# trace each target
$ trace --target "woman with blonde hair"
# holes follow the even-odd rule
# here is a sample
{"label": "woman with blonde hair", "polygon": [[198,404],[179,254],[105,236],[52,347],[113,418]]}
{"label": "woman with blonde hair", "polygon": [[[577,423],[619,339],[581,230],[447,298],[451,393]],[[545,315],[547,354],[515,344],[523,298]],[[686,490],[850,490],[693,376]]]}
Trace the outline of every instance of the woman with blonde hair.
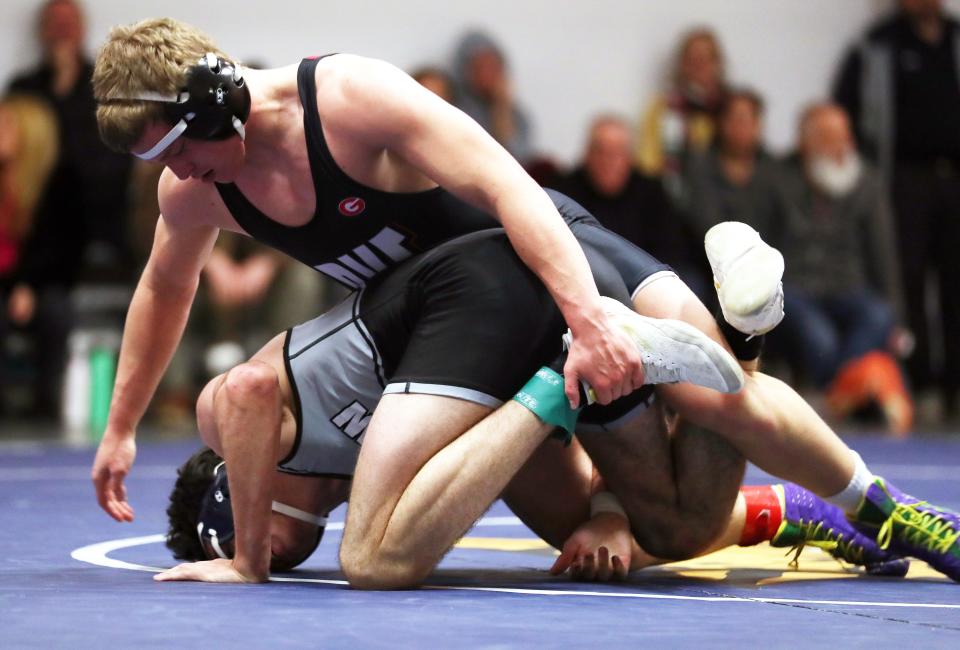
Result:
{"label": "woman with blonde hair", "polygon": [[34,347],[33,411],[48,417],[56,414],[65,353],[66,340],[72,325],[69,291],[62,278],[73,277],[76,265],[71,264],[71,250],[80,250],[80,239],[74,231],[82,227],[78,218],[64,219],[75,197],[51,190],[59,168],[59,132],[54,112],[43,100],[26,95],[11,95],[0,100],[0,334],[4,340],[11,329],[21,330],[37,342]]}
{"label": "woman with blonde hair", "polygon": [[16,265],[20,244],[28,232],[34,213],[58,157],[58,131],[54,113],[42,102],[27,96],[12,95],[0,101],[0,278],[7,277]]}
{"label": "woman with blonde hair", "polygon": [[717,117],[727,91],[724,55],[717,35],[709,28],[699,27],[685,33],[679,42],[668,90],[656,97],[646,111],[641,122],[636,152],[636,163],[645,174],[663,177],[667,188],[674,195],[678,194],[684,158],[691,151],[703,151],[711,144],[716,128]]}

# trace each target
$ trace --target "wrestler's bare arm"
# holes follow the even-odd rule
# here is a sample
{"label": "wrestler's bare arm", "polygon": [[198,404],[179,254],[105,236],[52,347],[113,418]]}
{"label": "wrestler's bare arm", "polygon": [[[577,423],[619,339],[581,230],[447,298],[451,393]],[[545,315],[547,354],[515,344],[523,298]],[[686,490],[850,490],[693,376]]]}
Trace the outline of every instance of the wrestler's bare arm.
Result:
{"label": "wrestler's bare arm", "polygon": [[276,463],[290,452],[296,435],[296,422],[291,409],[291,396],[282,354],[285,336],[281,334],[273,338],[251,359],[209,382],[200,395],[197,406],[198,424],[203,441],[225,460],[230,470],[228,474],[235,533],[235,554],[231,560],[220,559],[182,564],[156,575],[158,581],[189,580],[212,582],[262,582],[268,579],[271,556],[271,504],[278,481]]}
{"label": "wrestler's bare arm", "polygon": [[572,350],[565,373],[568,397],[576,401],[576,379],[581,373],[594,386],[600,402],[606,403],[642,385],[642,369],[637,351],[621,332],[610,326],[583,252],[547,195],[509,154],[472,119],[429,92],[392,65],[379,61],[343,55],[337,57],[337,69],[318,76],[318,93],[323,93],[321,114],[326,132],[347,141],[365,143],[372,155],[396,155],[440,185],[466,201],[496,216],[502,223],[515,250],[527,266],[539,276],[552,295],[582,348]]}
{"label": "wrestler's bare arm", "polygon": [[180,340],[196,290],[200,273],[212,249],[218,230],[207,223],[202,202],[196,201],[188,186],[172,179],[166,172],[160,186],[161,209],[165,214],[159,219],[150,256],[133,296],[125,324],[108,424],[94,463],[92,477],[100,506],[118,521],[132,521],[133,512],[126,500],[123,480],[132,465],[135,453],[134,439],[136,429]]}

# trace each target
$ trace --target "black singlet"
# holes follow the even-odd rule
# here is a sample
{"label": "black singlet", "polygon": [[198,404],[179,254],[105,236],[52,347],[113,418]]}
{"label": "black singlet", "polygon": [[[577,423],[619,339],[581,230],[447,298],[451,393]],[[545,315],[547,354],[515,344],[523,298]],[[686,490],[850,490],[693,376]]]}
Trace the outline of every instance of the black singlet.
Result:
{"label": "black singlet", "polygon": [[[469,205],[442,188],[413,193],[392,193],[371,188],[349,178],[333,159],[325,140],[319,116],[316,95],[315,68],[321,57],[302,60],[298,72],[298,91],[304,111],[304,128],[310,167],[316,196],[316,210],[310,222],[298,227],[287,226],[270,219],[251,204],[234,184],[216,184],[219,194],[237,223],[253,238],[293,257],[351,288],[360,288],[383,271],[410,256],[433,248],[440,243],[463,234],[500,226],[493,217]],[[582,207],[563,195],[548,191],[567,223],[592,218]]]}

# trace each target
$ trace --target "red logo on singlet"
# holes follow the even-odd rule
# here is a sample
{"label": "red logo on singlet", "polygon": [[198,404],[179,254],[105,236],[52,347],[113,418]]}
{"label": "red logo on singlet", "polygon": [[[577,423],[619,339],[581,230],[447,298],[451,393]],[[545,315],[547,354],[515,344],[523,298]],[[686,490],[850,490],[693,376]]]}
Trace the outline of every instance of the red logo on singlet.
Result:
{"label": "red logo on singlet", "polygon": [[364,211],[365,207],[365,201],[359,197],[349,197],[341,201],[338,206],[339,213],[349,217],[358,215]]}

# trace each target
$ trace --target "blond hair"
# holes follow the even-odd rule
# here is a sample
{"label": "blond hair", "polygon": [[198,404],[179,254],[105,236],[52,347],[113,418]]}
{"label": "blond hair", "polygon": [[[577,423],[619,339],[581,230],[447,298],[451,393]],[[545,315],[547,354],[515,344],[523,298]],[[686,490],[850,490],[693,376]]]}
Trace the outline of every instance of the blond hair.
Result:
{"label": "blond hair", "polygon": [[218,48],[211,38],[192,26],[167,18],[156,18],[113,28],[97,57],[93,78],[94,94],[98,102],[97,119],[101,138],[108,147],[119,152],[129,152],[151,122],[166,121],[163,104],[159,102],[130,99],[141,93],[148,92],[174,95],[185,86],[188,69],[209,51],[227,61],[236,62]]}
{"label": "blond hair", "polygon": [[710,44],[718,64],[721,85],[726,84],[726,65],[724,52],[719,38],[714,30],[705,26],[701,26],[690,29],[682,34],[677,46],[674,57],[673,82],[680,85],[684,82],[681,69],[683,61],[693,44],[699,41],[705,41]]}
{"label": "blond hair", "polygon": [[58,129],[55,115],[44,101],[23,95],[12,95],[0,100],[0,111],[4,111],[12,118],[11,122],[17,130],[17,147],[10,164],[15,194],[16,208],[10,228],[11,234],[18,239],[23,237],[29,228],[35,211],[59,154]]}

